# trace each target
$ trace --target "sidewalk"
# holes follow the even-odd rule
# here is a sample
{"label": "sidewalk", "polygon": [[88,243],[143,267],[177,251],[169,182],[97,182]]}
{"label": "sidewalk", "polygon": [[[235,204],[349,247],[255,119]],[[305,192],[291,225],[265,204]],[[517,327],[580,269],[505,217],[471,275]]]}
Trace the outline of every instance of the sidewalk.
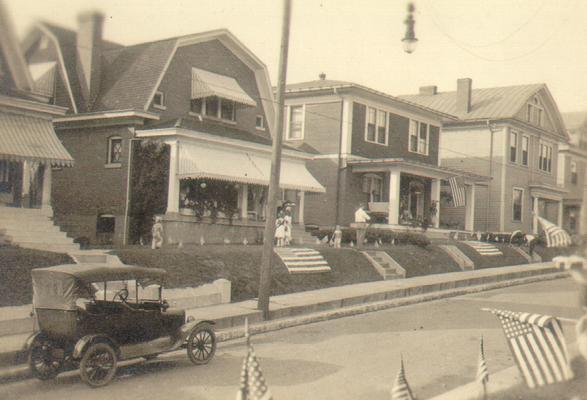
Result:
{"label": "sidewalk", "polygon": [[[262,312],[256,309],[258,303],[254,300],[186,310],[187,315],[199,319],[215,320],[219,342],[242,337],[245,318],[249,320],[251,333],[262,333],[294,326],[396,307],[503,287],[563,277],[567,274],[560,272],[551,262],[544,263],[477,270],[425,276],[399,280],[381,281],[336,287],[271,297],[270,310],[270,321],[262,322]],[[26,355],[23,351],[26,340],[31,331],[13,335],[0,337],[0,379],[14,379],[16,370],[22,372],[23,368],[14,368],[15,365],[26,361]]]}

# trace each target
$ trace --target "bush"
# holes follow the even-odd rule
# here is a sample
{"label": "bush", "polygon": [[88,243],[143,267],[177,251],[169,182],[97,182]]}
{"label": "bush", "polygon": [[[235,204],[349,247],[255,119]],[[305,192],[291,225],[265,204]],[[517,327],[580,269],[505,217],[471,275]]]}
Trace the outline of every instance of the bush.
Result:
{"label": "bush", "polygon": [[[427,247],[430,243],[428,237],[422,234],[413,232],[394,232],[394,231],[371,228],[366,231],[365,237],[368,242],[373,243],[377,241],[384,244],[412,244],[422,247]],[[345,243],[356,242],[356,228],[341,228],[342,232],[342,242]],[[330,228],[328,229],[315,229],[311,234],[321,240],[323,240],[327,236],[330,241],[333,235],[334,229]]]}

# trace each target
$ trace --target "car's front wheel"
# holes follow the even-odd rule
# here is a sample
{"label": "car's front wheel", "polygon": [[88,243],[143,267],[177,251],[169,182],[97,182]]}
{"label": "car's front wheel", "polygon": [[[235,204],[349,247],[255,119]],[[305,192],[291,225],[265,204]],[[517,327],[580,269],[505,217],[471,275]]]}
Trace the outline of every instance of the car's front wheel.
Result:
{"label": "car's front wheel", "polygon": [[216,349],[216,335],[211,325],[207,323],[202,323],[195,327],[190,334],[187,340],[187,350],[188,356],[191,362],[197,365],[207,364],[214,356]]}
{"label": "car's front wheel", "polygon": [[101,342],[90,345],[84,354],[80,362],[80,374],[83,381],[91,387],[99,387],[107,385],[115,376],[117,368],[117,356],[115,351],[112,346],[107,343]]}
{"label": "car's front wheel", "polygon": [[46,380],[51,379],[58,375],[62,368],[63,364],[62,359],[55,357],[54,353],[59,350],[50,340],[43,335],[39,335],[34,339],[29,352],[28,361],[31,372],[37,378],[41,380]]}

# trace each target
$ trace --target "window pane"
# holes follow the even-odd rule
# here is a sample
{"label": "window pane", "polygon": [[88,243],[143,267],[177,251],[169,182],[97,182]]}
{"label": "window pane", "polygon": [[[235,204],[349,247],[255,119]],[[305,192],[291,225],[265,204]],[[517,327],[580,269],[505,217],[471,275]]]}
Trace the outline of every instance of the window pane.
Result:
{"label": "window pane", "polygon": [[420,123],[419,137],[418,146],[418,152],[424,154],[427,152],[427,135],[428,125],[423,123]]}
{"label": "window pane", "polygon": [[371,141],[375,141],[376,123],[376,110],[373,108],[368,108],[367,123],[366,130],[367,128],[366,136],[366,140]]}
{"label": "window pane", "polygon": [[291,106],[290,109],[290,120],[289,139],[302,139],[303,115],[303,106]]}
{"label": "window pane", "polygon": [[528,164],[528,145],[529,147],[528,137],[524,136],[523,138],[522,136],[522,164],[527,166]]}
{"label": "window pane", "polygon": [[514,189],[513,192],[513,220],[516,221],[521,221],[522,217],[522,191],[518,189]]}
{"label": "window pane", "polygon": [[256,118],[256,127],[259,128],[263,129],[264,127],[264,117],[261,115],[257,115]]}
{"label": "window pane", "polygon": [[222,99],[221,102],[221,118],[227,120],[234,121],[235,119],[235,103],[232,101],[224,99]]}
{"label": "window pane", "polygon": [[207,97],[205,101],[206,106],[205,113],[207,116],[218,117],[218,105],[219,99],[216,97]]}
{"label": "window pane", "polygon": [[517,156],[517,135],[515,132],[511,132],[510,135],[510,161],[512,162],[516,162]]}
{"label": "window pane", "polygon": [[386,140],[386,128],[387,114],[386,112],[378,111],[377,116],[377,142],[381,144],[385,144]]}
{"label": "window pane", "polygon": [[200,99],[192,99],[190,105],[190,111],[194,113],[200,114],[202,113],[203,105],[203,101],[200,97]]}
{"label": "window pane", "polygon": [[110,139],[109,164],[110,163],[118,163],[121,161],[122,155],[122,139],[116,138],[118,139]]}
{"label": "window pane", "polygon": [[410,120],[410,141],[409,145],[410,147],[410,151],[415,152],[417,152],[418,140],[418,122],[416,121]]}

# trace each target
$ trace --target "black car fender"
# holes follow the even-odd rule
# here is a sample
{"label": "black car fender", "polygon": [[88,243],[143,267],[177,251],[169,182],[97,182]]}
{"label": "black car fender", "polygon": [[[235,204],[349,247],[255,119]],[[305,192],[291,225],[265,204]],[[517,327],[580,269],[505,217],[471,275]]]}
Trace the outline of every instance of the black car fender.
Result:
{"label": "black car fender", "polygon": [[80,359],[83,355],[86,349],[92,344],[98,342],[103,342],[107,343],[113,347],[119,358],[120,354],[120,350],[118,345],[115,340],[106,335],[102,334],[91,334],[85,336],[78,340],[74,348],[72,355],[72,359]]}
{"label": "black car fender", "polygon": [[43,334],[41,333],[43,332],[34,332],[28,337],[24,345],[23,351],[29,352],[36,338]]}
{"label": "black car fender", "polygon": [[188,320],[185,324],[180,327],[180,336],[182,340],[182,341],[186,341],[188,337],[192,331],[194,329],[198,326],[204,324],[208,324],[214,326],[216,322],[209,320],[191,320],[191,322],[188,318]]}

